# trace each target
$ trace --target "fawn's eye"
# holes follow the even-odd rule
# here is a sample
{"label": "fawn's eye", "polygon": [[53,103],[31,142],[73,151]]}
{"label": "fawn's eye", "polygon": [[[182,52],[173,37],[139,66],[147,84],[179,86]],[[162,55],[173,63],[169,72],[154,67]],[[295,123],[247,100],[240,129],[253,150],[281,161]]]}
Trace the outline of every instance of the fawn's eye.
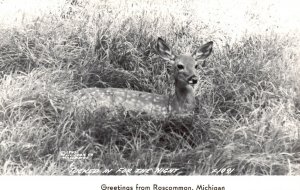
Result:
{"label": "fawn's eye", "polygon": [[199,67],[199,65],[197,63],[195,66],[195,69],[198,69]]}
{"label": "fawn's eye", "polygon": [[177,64],[177,68],[180,70],[184,69],[184,66],[179,64],[178,66]]}

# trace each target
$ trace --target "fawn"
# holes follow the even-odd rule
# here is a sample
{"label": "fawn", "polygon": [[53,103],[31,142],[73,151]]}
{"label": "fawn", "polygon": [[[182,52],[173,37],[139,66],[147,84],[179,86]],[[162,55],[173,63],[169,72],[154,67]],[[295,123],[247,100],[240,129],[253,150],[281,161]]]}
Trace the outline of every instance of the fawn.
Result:
{"label": "fawn", "polygon": [[173,66],[173,74],[175,81],[175,94],[171,95],[162,95],[151,93],[118,88],[90,88],[82,89],[76,92],[72,103],[77,107],[82,107],[91,111],[94,111],[101,108],[116,109],[114,108],[120,107],[130,111],[143,112],[153,115],[160,115],[162,116],[173,113],[177,114],[193,112],[196,105],[196,103],[193,86],[198,82],[198,78],[196,70],[198,65],[197,61],[206,59],[211,54],[212,50],[213,42],[209,42],[203,45],[199,48],[191,55],[174,55],[172,51],[163,39],[158,38],[157,43],[157,51],[161,58],[170,62]]}

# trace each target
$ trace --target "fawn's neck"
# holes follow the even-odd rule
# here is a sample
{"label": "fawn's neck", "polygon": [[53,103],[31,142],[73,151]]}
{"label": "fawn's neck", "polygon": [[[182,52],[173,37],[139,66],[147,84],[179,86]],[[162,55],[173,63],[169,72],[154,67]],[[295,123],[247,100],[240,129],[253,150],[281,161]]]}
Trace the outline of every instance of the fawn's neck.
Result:
{"label": "fawn's neck", "polygon": [[195,99],[193,87],[189,85],[183,87],[179,87],[181,86],[175,83],[175,93],[172,104],[174,110],[180,112],[193,111],[195,107],[196,102]]}

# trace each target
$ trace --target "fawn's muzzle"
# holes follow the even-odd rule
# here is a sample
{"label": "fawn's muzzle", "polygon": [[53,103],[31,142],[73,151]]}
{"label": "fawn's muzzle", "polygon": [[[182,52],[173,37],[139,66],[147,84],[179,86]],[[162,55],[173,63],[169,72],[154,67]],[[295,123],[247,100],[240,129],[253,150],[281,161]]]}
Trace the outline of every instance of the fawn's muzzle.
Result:
{"label": "fawn's muzzle", "polygon": [[197,77],[194,75],[192,76],[190,76],[187,81],[188,81],[189,84],[196,84],[198,81]]}

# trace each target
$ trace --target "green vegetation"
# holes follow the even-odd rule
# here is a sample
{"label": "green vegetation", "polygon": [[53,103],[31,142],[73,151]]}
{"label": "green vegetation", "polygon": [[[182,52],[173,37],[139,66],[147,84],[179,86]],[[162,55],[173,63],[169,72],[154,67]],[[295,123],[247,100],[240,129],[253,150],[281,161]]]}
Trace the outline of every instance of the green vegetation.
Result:
{"label": "green vegetation", "polygon": [[[7,27],[0,30],[0,173],[7,175],[11,174],[42,175],[69,175],[70,162],[61,157],[61,151],[77,151],[81,153],[94,155],[87,160],[77,160],[73,163],[79,168],[111,169],[128,168],[179,168],[178,175],[214,175],[213,169],[234,168],[233,175],[300,175],[300,122],[299,33],[293,31],[283,32],[259,19],[268,16],[267,10],[249,8],[245,14],[249,22],[265,28],[257,31],[246,32],[235,27],[225,25],[229,18],[219,4],[219,14],[213,16],[218,10],[204,0],[197,2],[200,6],[196,8],[191,2],[181,0],[149,1],[120,1],[81,1],[71,4],[68,0],[63,7],[55,12],[41,14],[30,21],[26,21],[17,27]],[[126,88],[160,94],[166,94],[174,89],[172,75],[167,64],[156,53],[154,47],[158,36],[164,38],[176,52],[189,52],[204,43],[213,40],[215,45],[213,53],[199,71],[201,77],[195,91],[199,99],[199,114],[184,116],[173,116],[163,119],[156,118],[148,115],[135,115],[122,110],[113,115],[104,112],[88,113],[79,117],[72,111],[66,109],[73,91],[88,87],[111,87]]]}

